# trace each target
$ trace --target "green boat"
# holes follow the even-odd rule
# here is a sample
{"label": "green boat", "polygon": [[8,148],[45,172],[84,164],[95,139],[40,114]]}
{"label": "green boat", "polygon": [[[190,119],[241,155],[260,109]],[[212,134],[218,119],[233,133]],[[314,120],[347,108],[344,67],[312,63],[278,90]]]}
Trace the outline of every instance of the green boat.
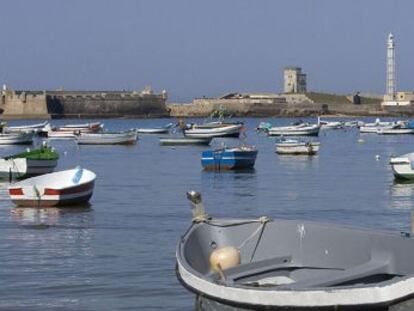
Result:
{"label": "green boat", "polygon": [[15,178],[20,179],[52,172],[57,165],[59,154],[52,148],[47,146],[43,146],[37,149],[31,150],[11,155],[0,159],[0,177],[12,179]]}

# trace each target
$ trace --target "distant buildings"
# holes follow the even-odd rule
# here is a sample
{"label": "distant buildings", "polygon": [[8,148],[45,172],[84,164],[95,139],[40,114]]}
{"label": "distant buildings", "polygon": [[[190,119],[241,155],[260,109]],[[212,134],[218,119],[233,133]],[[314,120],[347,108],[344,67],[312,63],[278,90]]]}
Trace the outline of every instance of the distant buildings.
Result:
{"label": "distant buildings", "polygon": [[306,74],[302,72],[301,68],[299,67],[286,67],[284,70],[284,93],[306,93],[307,91],[307,87]]}

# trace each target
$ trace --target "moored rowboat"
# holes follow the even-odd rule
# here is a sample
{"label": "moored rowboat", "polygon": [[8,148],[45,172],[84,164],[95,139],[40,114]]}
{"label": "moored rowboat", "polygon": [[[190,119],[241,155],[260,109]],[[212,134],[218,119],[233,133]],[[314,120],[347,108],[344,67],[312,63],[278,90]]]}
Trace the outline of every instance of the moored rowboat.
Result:
{"label": "moored rowboat", "polygon": [[80,135],[76,136],[76,140],[79,145],[126,145],[135,144],[137,140],[137,132],[134,130],[130,131],[122,132],[113,132],[91,133],[80,133]]}
{"label": "moored rowboat", "polygon": [[168,133],[170,129],[173,125],[173,123],[170,123],[162,127],[146,128],[138,128],[136,129],[137,133],[142,134],[164,134]]}
{"label": "moored rowboat", "polygon": [[249,169],[253,168],[255,163],[258,152],[256,148],[249,146],[243,146],[235,148],[224,148],[206,151],[202,152],[201,163],[205,170],[228,170],[245,169]]}
{"label": "moored rowboat", "polygon": [[411,310],[414,294],[414,238],[408,233],[395,233],[362,229],[298,220],[270,220],[267,216],[256,219],[215,219],[208,216],[204,210],[201,195],[195,192],[186,194],[193,203],[193,221],[190,227],[179,240],[176,252],[177,266],[177,276],[184,286],[197,295],[196,309],[209,310],[299,310]]}
{"label": "moored rowboat", "polygon": [[32,133],[0,133],[0,145],[4,145],[25,144],[32,144],[33,142],[33,138],[34,134]]}
{"label": "moored rowboat", "polygon": [[390,162],[394,175],[396,179],[414,179],[414,153],[410,153],[395,157],[391,157]]}
{"label": "moored rowboat", "polygon": [[223,125],[215,127],[206,127],[208,128],[193,126],[192,128],[183,130],[186,137],[198,138],[202,138],[225,137],[239,137],[241,131],[243,127],[243,124],[231,124],[229,125]]}
{"label": "moored rowboat", "polygon": [[4,132],[9,133],[29,132],[33,132],[35,133],[39,132],[45,127],[49,124],[48,121],[45,121],[45,122],[37,124],[26,125],[14,126],[9,126],[4,128]]}
{"label": "moored rowboat", "polygon": [[319,142],[306,142],[295,140],[284,140],[277,143],[276,144],[276,153],[280,154],[284,154],[301,155],[301,154],[308,155],[312,155],[316,154],[319,150],[320,144]]}
{"label": "moored rowboat", "polygon": [[36,207],[61,206],[79,204],[87,202],[93,194],[94,182],[97,176],[92,171],[78,167],[78,168],[52,173],[30,178],[14,184],[9,187],[9,194],[13,203],[19,206]]}
{"label": "moored rowboat", "polygon": [[305,123],[297,125],[289,126],[277,127],[273,127],[268,130],[268,135],[271,136],[318,136],[320,128],[320,125],[316,124],[310,124]]}
{"label": "moored rowboat", "polygon": [[27,151],[9,156],[0,159],[0,178],[23,178],[52,172],[57,165],[59,157],[58,153],[49,147],[43,146],[42,148]]}

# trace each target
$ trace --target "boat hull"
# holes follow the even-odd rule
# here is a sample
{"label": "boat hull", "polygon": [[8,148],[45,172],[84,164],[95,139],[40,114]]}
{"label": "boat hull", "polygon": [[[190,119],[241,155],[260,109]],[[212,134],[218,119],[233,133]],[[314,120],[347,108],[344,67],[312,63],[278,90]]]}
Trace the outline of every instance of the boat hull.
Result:
{"label": "boat hull", "polygon": [[279,143],[281,144],[276,144],[276,153],[280,154],[293,155],[314,155],[319,152],[320,143],[299,143],[293,144],[283,143]]}
{"label": "boat hull", "polygon": [[274,127],[269,129],[268,134],[270,136],[318,136],[319,134],[320,126],[311,126],[307,127]]}
{"label": "boat hull", "polygon": [[212,170],[216,171],[225,170],[250,169],[254,167],[257,155],[257,150],[249,151],[241,151],[213,150],[202,152],[201,164],[205,170]]}
{"label": "boat hull", "polygon": [[11,145],[22,144],[26,144],[28,145],[33,143],[33,133],[12,133],[10,134],[0,134],[0,145]]}
{"label": "boat hull", "polygon": [[136,129],[137,133],[142,134],[165,134],[169,133],[169,129],[159,128],[161,129],[153,128],[154,129],[148,128],[140,128]]}
{"label": "boat hull", "polygon": [[91,171],[83,169],[73,169],[39,176],[27,179],[23,181],[12,184],[9,188],[9,194],[12,202],[18,206],[25,207],[41,207],[62,206],[82,204],[87,202],[92,197],[96,175]]}
{"label": "boat hull", "polygon": [[95,134],[81,134],[75,138],[79,145],[134,145],[137,141],[137,133],[133,132],[133,133],[108,134],[97,133]]}
{"label": "boat hull", "polygon": [[181,146],[188,145],[209,145],[212,139],[210,138],[193,138],[186,137],[182,138],[160,138],[160,145],[170,146],[179,145],[183,145]]}
{"label": "boat hull", "polygon": [[404,128],[402,129],[380,129],[376,132],[379,134],[384,135],[395,135],[410,134],[414,134],[414,129]]}
{"label": "boat hull", "polygon": [[410,180],[414,179],[414,153],[410,153],[412,154],[408,154],[398,157],[394,157],[390,159],[390,163],[395,178],[398,179],[406,180]]}
{"label": "boat hull", "polygon": [[203,138],[226,137],[234,137],[236,138],[240,136],[240,132],[243,126],[244,125],[238,124],[234,124],[236,125],[230,125],[221,127],[209,128],[197,128],[197,127],[192,129],[184,130],[184,134],[186,137],[197,138]]}
{"label": "boat hull", "polygon": [[[414,277],[411,259],[414,255],[414,239],[409,235],[339,226],[334,224],[323,224],[304,221],[278,220],[267,222],[261,218],[254,220],[218,220],[210,219],[200,223],[195,222],[180,240],[176,251],[177,265],[177,276],[184,286],[205,299],[200,302],[201,310],[256,310],[387,310],[388,305],[401,308],[392,310],[408,310],[414,296]],[[240,261],[233,266],[218,272],[212,269],[211,254],[218,248],[235,245],[240,253]],[[407,303],[407,309],[402,308]]]}

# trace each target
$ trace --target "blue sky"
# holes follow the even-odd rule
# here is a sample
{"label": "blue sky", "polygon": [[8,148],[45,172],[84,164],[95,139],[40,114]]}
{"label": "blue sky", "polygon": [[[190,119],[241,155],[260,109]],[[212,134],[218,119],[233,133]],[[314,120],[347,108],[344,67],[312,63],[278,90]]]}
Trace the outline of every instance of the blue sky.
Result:
{"label": "blue sky", "polygon": [[408,0],[249,0],[144,0],[1,0],[0,81],[16,89],[55,89],[61,87],[68,89],[140,89],[149,84],[156,90],[167,89],[171,101],[188,101],[195,97],[215,96],[232,91],[248,92],[253,91],[276,92],[282,90],[282,68],[290,65],[301,66],[308,75],[308,85],[311,90],[340,93],[367,92],[383,94],[385,87],[385,45],[388,32],[394,32],[397,49],[397,89],[402,90],[414,90],[414,28],[413,23],[414,1]]}

